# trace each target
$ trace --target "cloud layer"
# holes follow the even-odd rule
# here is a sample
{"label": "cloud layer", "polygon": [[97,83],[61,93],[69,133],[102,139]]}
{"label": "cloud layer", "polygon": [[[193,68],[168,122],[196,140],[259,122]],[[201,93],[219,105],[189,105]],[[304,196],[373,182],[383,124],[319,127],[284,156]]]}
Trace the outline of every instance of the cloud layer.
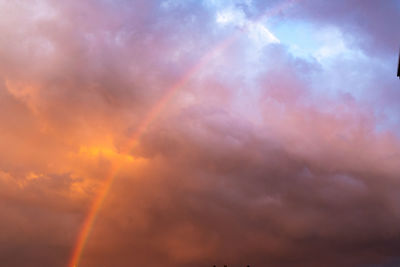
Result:
{"label": "cloud layer", "polygon": [[[287,1],[110,1],[106,0],[74,1],[0,1],[0,261],[6,266],[67,266],[80,229],[93,200],[114,166],[119,166],[114,182],[93,226],[79,266],[210,266],[214,265],[245,266],[391,266],[400,258],[400,135],[399,84],[395,74],[400,39],[396,32],[400,16],[398,1],[336,1],[331,3],[311,0]],[[188,77],[133,144],[132,136],[182,77]],[[273,30],[286,23],[310,33],[302,47],[288,42],[291,32]],[[193,71],[193,66],[205,59],[205,63]]]}

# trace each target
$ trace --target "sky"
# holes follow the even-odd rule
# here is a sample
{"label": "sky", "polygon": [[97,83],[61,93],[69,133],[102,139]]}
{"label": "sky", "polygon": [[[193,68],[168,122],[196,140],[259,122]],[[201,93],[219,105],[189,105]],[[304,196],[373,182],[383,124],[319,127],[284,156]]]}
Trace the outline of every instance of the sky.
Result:
{"label": "sky", "polygon": [[10,267],[126,267],[130,266],[163,267],[249,266],[300,267],[393,267],[400,265],[400,80],[396,76],[400,43],[400,0],[341,0],[333,1],[311,0],[58,0],[0,0],[0,265]]}

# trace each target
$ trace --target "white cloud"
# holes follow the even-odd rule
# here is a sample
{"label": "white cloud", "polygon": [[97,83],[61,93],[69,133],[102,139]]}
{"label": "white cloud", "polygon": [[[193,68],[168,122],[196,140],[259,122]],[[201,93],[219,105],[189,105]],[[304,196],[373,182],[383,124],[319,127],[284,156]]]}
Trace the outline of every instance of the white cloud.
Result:
{"label": "white cloud", "polygon": [[250,39],[254,42],[256,46],[261,47],[268,44],[273,43],[279,43],[280,41],[269,29],[262,24],[260,23],[251,23],[248,25],[249,31],[249,35]]}
{"label": "white cloud", "polygon": [[280,41],[262,22],[258,21],[254,22],[247,19],[245,13],[240,8],[230,7],[218,12],[217,11],[216,20],[217,23],[222,26],[233,25],[240,28],[244,29],[247,33],[247,35],[252,42],[252,44],[259,48],[271,43],[279,43]]}
{"label": "white cloud", "polygon": [[338,29],[334,28],[328,28],[321,32],[317,33],[316,38],[321,44],[319,48],[313,54],[315,58],[319,61],[337,56],[341,54],[349,53],[350,51],[346,46],[342,33]]}
{"label": "white cloud", "polygon": [[246,22],[245,14],[244,14],[242,10],[235,8],[228,8],[221,11],[217,12],[216,18],[216,22],[223,25],[226,24],[233,24],[236,26],[243,26]]}

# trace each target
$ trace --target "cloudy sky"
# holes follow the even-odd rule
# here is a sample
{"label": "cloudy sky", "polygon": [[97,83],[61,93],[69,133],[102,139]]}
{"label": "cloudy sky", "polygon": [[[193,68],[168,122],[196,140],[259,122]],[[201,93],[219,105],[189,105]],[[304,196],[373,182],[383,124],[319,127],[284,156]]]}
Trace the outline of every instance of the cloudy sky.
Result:
{"label": "cloudy sky", "polygon": [[391,267],[400,265],[400,82],[396,75],[400,42],[400,0],[166,0],[162,1],[144,0],[0,0],[0,265],[7,267],[128,267],[132,266],[163,267],[253,266],[296,267]]}

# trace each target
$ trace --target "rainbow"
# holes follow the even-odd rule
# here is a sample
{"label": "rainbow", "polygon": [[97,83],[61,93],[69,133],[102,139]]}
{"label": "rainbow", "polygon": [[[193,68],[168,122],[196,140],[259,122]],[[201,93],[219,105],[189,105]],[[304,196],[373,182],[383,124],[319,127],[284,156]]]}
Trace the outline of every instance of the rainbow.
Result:
{"label": "rainbow", "polygon": [[[132,147],[138,140],[148,127],[159,115],[177,91],[185,86],[193,76],[201,70],[211,61],[233,43],[239,36],[240,32],[236,32],[218,44],[210,51],[205,54],[199,61],[199,62],[189,69],[184,76],[167,89],[164,95],[148,113],[130,139],[124,150],[129,152]],[[113,166],[102,185],[92,203],[79,232],[68,266],[69,267],[78,267],[79,262],[86,243],[89,236],[98,213],[103,203],[109,192],[117,173],[121,166],[117,164],[118,165]],[[300,0],[290,0],[282,3],[259,18],[259,20],[263,19],[265,16],[269,17],[291,6],[295,2]]]}

